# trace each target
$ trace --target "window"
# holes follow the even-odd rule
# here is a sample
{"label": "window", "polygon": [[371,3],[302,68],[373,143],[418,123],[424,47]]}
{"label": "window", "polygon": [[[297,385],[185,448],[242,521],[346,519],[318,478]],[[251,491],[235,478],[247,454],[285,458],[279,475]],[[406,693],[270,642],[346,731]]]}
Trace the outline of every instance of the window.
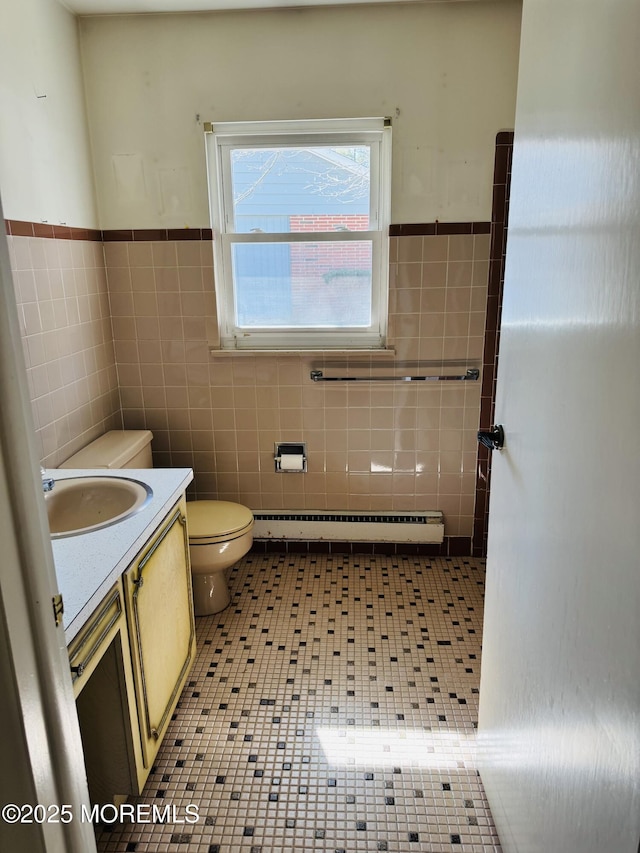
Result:
{"label": "window", "polygon": [[208,124],[207,151],[215,259],[217,297],[222,349],[371,349],[385,346],[388,293],[388,236],[390,201],[390,121],[383,119],[338,120]]}

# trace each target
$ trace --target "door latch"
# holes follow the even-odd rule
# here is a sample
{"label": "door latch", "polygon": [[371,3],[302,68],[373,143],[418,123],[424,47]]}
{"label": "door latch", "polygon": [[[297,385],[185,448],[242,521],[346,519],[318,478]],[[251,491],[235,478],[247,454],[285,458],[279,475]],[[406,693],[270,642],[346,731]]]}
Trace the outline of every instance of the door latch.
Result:
{"label": "door latch", "polygon": [[504,447],[504,430],[502,425],[494,425],[490,431],[478,431],[477,438],[479,443],[491,450],[495,449],[499,450]]}

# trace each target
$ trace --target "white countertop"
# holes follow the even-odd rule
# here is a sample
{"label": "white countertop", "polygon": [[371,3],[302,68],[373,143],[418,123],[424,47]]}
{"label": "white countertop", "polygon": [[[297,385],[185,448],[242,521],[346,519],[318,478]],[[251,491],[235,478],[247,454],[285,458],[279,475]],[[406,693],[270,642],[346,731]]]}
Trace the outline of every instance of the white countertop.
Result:
{"label": "white countertop", "polygon": [[59,591],[63,595],[64,609],[63,621],[67,643],[74,638],[119,577],[128,567],[163,519],[183,493],[193,478],[192,468],[169,468],[165,469],[59,469],[47,471],[47,475],[59,480],[83,476],[99,476],[126,477],[146,483],[153,491],[152,499],[143,509],[123,521],[89,533],[52,540],[52,546]]}

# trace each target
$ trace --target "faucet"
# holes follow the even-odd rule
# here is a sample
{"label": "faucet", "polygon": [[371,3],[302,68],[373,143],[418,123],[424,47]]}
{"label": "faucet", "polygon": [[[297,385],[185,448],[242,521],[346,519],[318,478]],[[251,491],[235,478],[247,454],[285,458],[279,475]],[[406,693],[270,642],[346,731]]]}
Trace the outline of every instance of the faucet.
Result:
{"label": "faucet", "polygon": [[52,491],[55,485],[55,480],[51,477],[47,477],[44,467],[40,466],[40,470],[42,481],[42,488],[45,493]]}

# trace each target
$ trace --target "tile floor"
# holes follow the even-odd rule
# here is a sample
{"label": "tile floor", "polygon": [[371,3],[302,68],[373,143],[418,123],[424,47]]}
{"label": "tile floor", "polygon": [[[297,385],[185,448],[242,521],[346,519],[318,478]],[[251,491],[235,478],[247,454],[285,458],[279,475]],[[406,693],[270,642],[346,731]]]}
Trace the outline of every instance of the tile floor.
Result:
{"label": "tile floor", "polygon": [[191,675],[139,803],[174,806],[183,819],[189,804],[198,805],[199,822],[117,825],[99,835],[99,853],[182,851],[186,853],[258,853],[382,851],[444,853],[499,853],[501,848],[474,761],[485,565],[480,559],[324,554],[287,555],[251,553],[231,572],[232,603],[222,614],[197,620],[198,656]]}

